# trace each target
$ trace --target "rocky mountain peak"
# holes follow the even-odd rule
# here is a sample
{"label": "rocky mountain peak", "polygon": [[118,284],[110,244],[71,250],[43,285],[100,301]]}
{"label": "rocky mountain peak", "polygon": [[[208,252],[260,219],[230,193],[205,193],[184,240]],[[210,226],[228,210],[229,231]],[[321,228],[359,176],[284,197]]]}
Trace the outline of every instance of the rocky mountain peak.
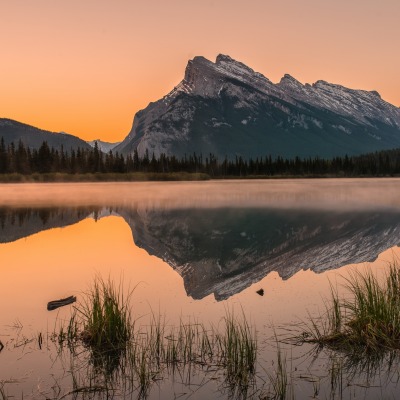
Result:
{"label": "rocky mountain peak", "polygon": [[293,82],[300,83],[299,81],[294,78],[294,77],[287,73],[282,77],[280,82]]}
{"label": "rocky mountain peak", "polygon": [[400,146],[400,109],[384,101],[376,91],[357,90],[320,80],[312,84],[303,84],[288,73],[276,85],[260,73],[227,55],[219,54],[214,62],[200,56],[188,61],[183,80],[169,93],[157,102],[152,103],[144,110],[137,113],[131,132],[115,150],[125,154],[132,153],[136,148],[141,156],[147,150],[157,156],[163,153],[181,156],[195,152],[205,154],[212,153],[218,156],[232,158],[238,155],[245,157],[256,157],[265,155],[291,157],[330,157],[347,154],[352,155]]}
{"label": "rocky mountain peak", "polygon": [[239,63],[236,61],[228,55],[220,54],[218,54],[216,58],[216,64],[229,63]]}
{"label": "rocky mountain peak", "polygon": [[267,78],[244,64],[233,59],[227,55],[219,54],[214,63],[201,56],[197,56],[188,62],[185,72],[184,80],[175,88],[180,91],[191,92],[202,96],[209,97],[216,96],[225,80],[234,79],[252,85],[258,86],[272,83]]}
{"label": "rocky mountain peak", "polygon": [[315,88],[319,88],[321,89],[328,88],[336,87],[339,86],[328,82],[324,80],[319,80],[314,83],[311,85]]}
{"label": "rocky mountain peak", "polygon": [[374,90],[370,91],[370,93],[374,95],[375,96],[377,96],[380,100],[381,98],[381,97],[380,93]]}
{"label": "rocky mountain peak", "polygon": [[191,86],[195,86],[199,80],[203,80],[213,72],[213,68],[214,64],[212,62],[201,56],[196,56],[193,60],[189,60],[185,70],[184,82]]}
{"label": "rocky mountain peak", "polygon": [[252,84],[257,82],[260,84],[271,84],[270,80],[260,73],[256,72],[251,68],[240,62],[233,59],[227,55],[219,54],[216,59],[215,65],[219,72],[229,77],[235,78],[241,81]]}
{"label": "rocky mountain peak", "polygon": [[244,64],[233,59],[227,55],[219,54],[216,59],[215,65],[224,71],[229,74],[235,75],[240,78],[244,75],[253,76],[257,76],[261,77],[262,75],[256,72],[252,69]]}
{"label": "rocky mountain peak", "polygon": [[279,83],[278,82],[278,86],[284,89],[303,89],[304,87],[304,85],[292,76],[288,74],[285,74],[281,79]]}

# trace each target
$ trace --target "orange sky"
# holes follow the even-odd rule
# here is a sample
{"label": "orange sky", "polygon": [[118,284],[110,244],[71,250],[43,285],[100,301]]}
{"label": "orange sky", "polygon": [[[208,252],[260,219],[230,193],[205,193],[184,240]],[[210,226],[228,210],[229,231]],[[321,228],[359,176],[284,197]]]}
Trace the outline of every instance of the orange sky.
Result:
{"label": "orange sky", "polygon": [[400,54],[398,50],[400,34],[400,0],[246,0],[139,0],[6,0],[0,2],[0,116],[11,118],[48,130],[69,132],[87,140],[98,138],[108,141],[122,140],[130,130],[134,114],[149,103],[165,95],[182,79],[188,59],[200,54],[214,61],[217,53],[223,53],[243,62],[276,82],[287,72],[305,84],[321,79],[358,89],[378,90],[386,100],[400,107]]}

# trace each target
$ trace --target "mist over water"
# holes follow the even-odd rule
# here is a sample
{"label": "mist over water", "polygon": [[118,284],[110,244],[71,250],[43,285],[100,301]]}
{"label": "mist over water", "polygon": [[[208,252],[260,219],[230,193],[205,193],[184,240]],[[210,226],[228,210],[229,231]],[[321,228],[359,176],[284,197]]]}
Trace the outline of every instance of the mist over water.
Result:
{"label": "mist over water", "polygon": [[340,211],[350,210],[389,209],[400,210],[400,182],[397,178],[389,179],[334,179],[280,180],[244,180],[193,182],[146,182],[124,183],[96,183],[4,184],[0,185],[0,205],[14,207],[27,206],[31,207],[92,205],[105,206],[127,206],[137,208],[182,208],[261,207],[332,210]]}

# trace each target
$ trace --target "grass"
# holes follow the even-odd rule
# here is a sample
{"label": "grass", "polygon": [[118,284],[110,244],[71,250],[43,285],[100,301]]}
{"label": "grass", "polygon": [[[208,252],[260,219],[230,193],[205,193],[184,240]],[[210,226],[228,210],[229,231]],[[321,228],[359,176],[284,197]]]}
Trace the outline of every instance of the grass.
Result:
{"label": "grass", "polygon": [[363,273],[354,273],[350,278],[346,279],[346,286],[350,294],[348,299],[338,297],[337,291],[332,289],[331,300],[327,305],[325,315],[318,319],[311,318],[300,338],[300,342],[316,343],[320,346],[327,346],[335,350],[355,353],[370,354],[376,354],[380,352],[400,349],[400,267],[396,264],[391,264],[385,278],[381,280],[371,272]]}
{"label": "grass", "polygon": [[73,335],[77,330],[76,320],[78,317],[79,325],[84,328],[80,332],[80,337],[84,343],[99,350],[104,349],[115,349],[125,347],[132,335],[132,325],[131,310],[129,302],[129,296],[125,298],[120,287],[116,287],[112,281],[104,281],[100,278],[96,278],[93,286],[80,306],[76,308],[77,315],[73,315],[68,324],[68,333]]}
{"label": "grass", "polygon": [[105,376],[107,380],[113,379],[113,375],[118,373],[131,341],[133,337],[134,325],[132,321],[130,299],[131,292],[124,296],[121,282],[117,287],[110,279],[106,281],[97,277],[89,291],[84,294],[81,299],[73,309],[71,316],[66,322],[61,323],[57,331],[52,336],[53,341],[57,343],[60,351],[66,343],[72,355],[76,355],[76,349],[80,346],[89,351],[89,365]]}
{"label": "grass", "polygon": [[[163,316],[150,315],[149,317],[133,318],[132,290],[124,297],[122,283],[116,285],[110,280],[95,279],[90,289],[80,297],[70,317],[59,327],[55,340],[56,345],[67,343],[70,351],[59,355],[68,357],[65,369],[72,376],[72,387],[62,387],[52,398],[60,400],[65,398],[106,398],[132,396],[139,398],[147,398],[156,382],[161,381],[187,385],[189,390],[213,382],[231,398],[287,399],[295,399],[294,378],[306,383],[296,382],[296,390],[306,390],[317,399],[320,391],[320,379],[325,380],[333,398],[343,398],[346,393],[352,367],[342,353],[356,349],[354,368],[365,362],[359,370],[354,370],[358,381],[362,378],[369,384],[369,372],[380,371],[382,359],[388,365],[387,359],[375,357],[376,365],[369,363],[368,354],[386,354],[399,349],[400,327],[400,270],[396,265],[392,265],[383,280],[370,273],[365,274],[355,273],[345,282],[350,294],[342,299],[332,286],[330,299],[326,304],[326,313],[320,318],[310,318],[308,325],[298,340],[302,343],[316,343],[316,349],[325,348],[335,350],[328,352],[339,356],[332,359],[325,377],[300,375],[296,378],[295,370],[286,360],[286,352],[281,350],[277,337],[277,355],[272,368],[257,373],[257,357],[258,353],[257,332],[243,315],[236,316],[228,311],[219,326],[207,326],[195,320],[181,320],[175,325],[169,325]],[[0,383],[0,400],[8,399],[4,386]],[[45,337],[40,332],[36,338],[40,348]],[[394,355],[389,364],[398,363],[398,356]],[[263,387],[257,386],[263,380]]]}
{"label": "grass", "polygon": [[[121,284],[117,286],[111,281],[96,278],[90,290],[82,296],[71,315],[70,319],[60,326],[54,340],[61,348],[67,342],[75,363],[80,357],[87,365],[83,368],[70,367],[69,370],[92,370],[88,374],[97,386],[110,388],[114,379],[116,386],[121,387],[121,379],[130,383],[131,389],[137,391],[139,398],[146,398],[154,382],[172,374],[186,368],[190,371],[194,368],[204,371],[210,370],[223,372],[228,387],[234,391],[243,395],[254,380],[256,368],[257,352],[256,332],[251,329],[244,316],[240,319],[236,318],[233,313],[227,313],[222,333],[214,327],[207,328],[202,324],[195,321],[182,321],[176,326],[169,326],[161,316],[152,316],[147,324],[139,324],[139,320],[133,321],[130,302],[132,291],[124,298]],[[84,382],[73,389],[90,388],[91,384]],[[88,357],[83,356],[86,350],[90,351]],[[92,378],[103,376],[103,381]]]}
{"label": "grass", "polygon": [[277,355],[277,359],[276,366],[275,370],[273,374],[269,374],[269,377],[271,384],[273,396],[270,398],[278,400],[283,400],[287,399],[288,393],[288,375],[287,371],[286,358],[282,356],[282,352],[278,346]]}
{"label": "grass", "polygon": [[[75,398],[106,398],[130,396],[134,393],[137,398],[147,398],[156,382],[170,380],[194,388],[214,381],[229,397],[239,399],[252,398],[281,400],[295,398],[293,379],[294,369],[287,365],[285,352],[281,351],[277,337],[277,355],[272,369],[256,376],[258,348],[256,331],[243,315],[238,317],[232,312],[227,312],[220,325],[208,327],[196,321],[181,321],[176,325],[169,325],[164,317],[152,315],[134,319],[132,308],[132,290],[124,297],[122,284],[116,285],[110,280],[96,278],[88,291],[81,296],[69,319],[60,326],[54,342],[61,346],[66,342],[71,352],[60,352],[59,357],[67,357],[65,368],[71,375],[72,387],[59,387],[54,399]],[[360,321],[367,319],[372,326],[371,315],[380,316],[376,326],[383,326],[386,320],[393,329],[394,308],[399,307],[400,271],[396,266],[391,266],[385,280],[379,280],[370,273],[365,275],[356,274],[346,282],[351,295],[345,299],[341,299],[333,288],[325,315],[320,319],[311,319],[301,338],[301,342],[316,343],[320,348],[325,347],[340,351],[356,345],[360,339]],[[326,376],[333,398],[342,398],[347,386],[349,365],[342,356],[333,359]],[[369,350],[376,351],[376,345],[371,347],[371,338],[357,345],[359,360],[365,360]],[[299,380],[305,380],[308,388],[318,397],[320,380],[300,376]],[[0,400],[9,398],[0,383]],[[366,373],[363,369],[356,375],[368,378],[367,373],[371,369],[368,363]],[[44,336],[38,333],[37,340],[40,348]],[[390,346],[379,338],[380,345],[386,350]],[[363,338],[368,329],[361,330]],[[259,381],[264,381],[264,386],[258,386]],[[392,364],[399,359],[393,358]]]}
{"label": "grass", "polygon": [[257,354],[257,348],[256,333],[252,331],[244,316],[241,320],[236,319],[234,315],[228,312],[225,318],[225,333],[221,341],[222,348],[221,351],[223,364],[226,369],[227,382],[232,386],[236,386],[240,389],[247,389],[254,377]]}
{"label": "grass", "polygon": [[292,379],[292,370],[288,370],[287,363],[287,353],[282,351],[278,338],[275,333],[276,349],[276,360],[272,363],[274,366],[271,372],[263,368],[268,378],[269,383],[260,395],[260,399],[265,400],[284,400],[289,399],[293,400],[295,398],[294,393],[294,387]]}

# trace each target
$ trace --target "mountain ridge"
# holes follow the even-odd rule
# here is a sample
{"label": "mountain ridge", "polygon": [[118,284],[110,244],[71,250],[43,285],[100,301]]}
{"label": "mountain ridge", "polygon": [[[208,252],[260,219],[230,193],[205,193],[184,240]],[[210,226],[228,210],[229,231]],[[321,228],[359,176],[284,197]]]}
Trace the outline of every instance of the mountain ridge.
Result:
{"label": "mountain ridge", "polygon": [[162,153],[181,156],[195,152],[210,153],[223,157],[227,155],[231,158],[238,155],[249,157],[270,155],[288,158],[317,156],[326,157],[353,155],[400,146],[400,109],[382,99],[378,92],[353,89],[319,80],[312,84],[303,84],[287,73],[275,84],[262,74],[226,55],[219,54],[214,63],[201,56],[189,60],[182,81],[165,96],[137,113],[134,118],[132,128],[127,137],[114,149],[123,154],[132,154],[136,149],[141,156],[147,151],[158,156]]}
{"label": "mountain ridge", "polygon": [[37,149],[46,141],[49,146],[59,150],[63,147],[65,151],[69,151],[71,148],[75,149],[79,148],[84,149],[90,149],[90,145],[78,137],[64,132],[53,132],[45,130],[8,118],[0,118],[0,139],[2,136],[6,145],[12,142],[17,145],[20,139],[26,147]]}

